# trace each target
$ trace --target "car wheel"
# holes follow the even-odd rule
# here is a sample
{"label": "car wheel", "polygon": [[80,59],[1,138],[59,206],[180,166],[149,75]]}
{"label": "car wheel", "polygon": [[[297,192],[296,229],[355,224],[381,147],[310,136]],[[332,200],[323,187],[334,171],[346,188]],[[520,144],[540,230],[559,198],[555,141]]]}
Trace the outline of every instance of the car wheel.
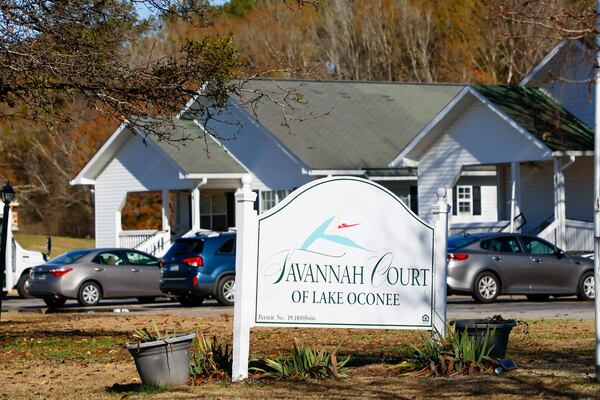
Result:
{"label": "car wheel", "polygon": [[541,294],[531,294],[526,296],[529,301],[536,302],[543,302],[548,300],[549,299],[549,295]]}
{"label": "car wheel", "polygon": [[225,277],[220,280],[217,286],[216,298],[219,304],[225,306],[231,306],[234,304],[235,282],[235,277],[232,275],[230,275]]}
{"label": "car wheel", "polygon": [[473,289],[473,297],[476,302],[483,303],[490,303],[495,301],[500,292],[500,285],[498,277],[494,274],[490,272],[481,272],[476,278],[474,282]]}
{"label": "car wheel", "polygon": [[156,298],[151,296],[147,297],[138,297],[137,299],[139,303],[144,304],[149,304],[154,302]]}
{"label": "car wheel", "polygon": [[53,309],[62,307],[66,302],[66,298],[57,298],[54,297],[50,298],[44,298],[43,300],[48,307],[48,308]]}
{"label": "car wheel", "polygon": [[77,299],[79,304],[82,306],[95,306],[101,301],[102,297],[102,292],[100,287],[97,283],[93,282],[86,282],[82,284],[79,290]]}
{"label": "car wheel", "polygon": [[195,307],[199,306],[203,303],[204,299],[204,297],[198,296],[184,295],[186,296],[178,296],[177,299],[183,307]]}
{"label": "car wheel", "polygon": [[25,274],[22,274],[17,283],[16,288],[18,292],[20,298],[26,299],[31,297],[29,294],[28,290],[29,286],[29,273]]}
{"label": "car wheel", "polygon": [[586,272],[582,277],[579,284],[577,297],[581,300],[586,301],[593,301],[595,297],[595,280],[593,272]]}

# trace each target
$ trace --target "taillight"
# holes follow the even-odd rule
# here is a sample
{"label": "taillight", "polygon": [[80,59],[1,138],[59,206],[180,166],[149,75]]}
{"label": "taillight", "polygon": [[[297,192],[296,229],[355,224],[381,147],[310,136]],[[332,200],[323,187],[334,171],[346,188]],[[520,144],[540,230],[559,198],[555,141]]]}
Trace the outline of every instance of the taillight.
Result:
{"label": "taillight", "polygon": [[69,272],[73,270],[73,268],[59,267],[61,268],[53,268],[48,271],[54,276],[57,277],[61,277],[65,275]]}
{"label": "taillight", "polygon": [[461,253],[448,253],[447,257],[447,261],[452,261],[450,260],[459,261],[463,261],[468,259],[469,258],[469,254]]}
{"label": "taillight", "polygon": [[193,285],[196,286],[198,285],[198,278],[199,277],[195,276],[193,278]]}
{"label": "taillight", "polygon": [[195,256],[197,257],[193,257],[187,258],[182,260],[182,262],[187,264],[191,266],[198,267],[202,267],[203,265],[203,258],[200,256]]}

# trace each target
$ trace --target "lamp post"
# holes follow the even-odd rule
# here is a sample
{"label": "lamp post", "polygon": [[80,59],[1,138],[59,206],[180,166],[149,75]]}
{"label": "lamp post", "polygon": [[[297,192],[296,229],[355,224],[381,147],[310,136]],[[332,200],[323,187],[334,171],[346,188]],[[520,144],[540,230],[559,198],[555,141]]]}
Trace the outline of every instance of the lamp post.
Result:
{"label": "lamp post", "polygon": [[[10,216],[9,205],[15,197],[15,193],[8,180],[0,192],[2,201],[4,204],[2,222],[2,229],[0,247],[0,265],[2,272],[0,275],[0,289],[3,290],[6,277],[6,254],[8,230],[8,219]],[[0,317],[1,319],[2,301],[2,295],[0,295]]]}

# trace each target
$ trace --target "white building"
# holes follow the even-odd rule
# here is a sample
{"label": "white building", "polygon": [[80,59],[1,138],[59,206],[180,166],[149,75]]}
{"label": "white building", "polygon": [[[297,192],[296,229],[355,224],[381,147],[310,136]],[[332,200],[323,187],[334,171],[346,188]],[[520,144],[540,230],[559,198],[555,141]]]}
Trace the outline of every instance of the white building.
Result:
{"label": "white building", "polygon": [[[233,194],[246,174],[252,178],[252,188],[259,193],[256,209],[262,212],[276,204],[292,190],[313,178],[335,175],[354,175],[377,181],[394,192],[423,217],[428,220],[437,187],[447,187],[453,207],[451,227],[453,233],[514,229],[539,234],[568,250],[588,250],[592,248],[592,165],[593,133],[588,125],[594,120],[588,85],[582,84],[573,89],[555,76],[583,78],[592,74],[586,48],[578,42],[562,42],[518,86],[486,85],[406,84],[338,81],[254,80],[249,83],[247,96],[230,99],[227,109],[214,110],[218,115],[207,122],[197,100],[190,102],[178,117],[161,122],[143,121],[133,130],[122,124],[71,183],[94,185],[96,214],[96,246],[136,247],[153,253],[177,236],[203,229],[224,230],[234,225]],[[152,231],[122,231],[120,214],[129,192],[162,191],[163,225]],[[148,130],[159,130],[182,140],[171,144],[146,135]],[[169,196],[173,196],[174,220],[169,220]],[[283,92],[294,101],[271,101]]]}

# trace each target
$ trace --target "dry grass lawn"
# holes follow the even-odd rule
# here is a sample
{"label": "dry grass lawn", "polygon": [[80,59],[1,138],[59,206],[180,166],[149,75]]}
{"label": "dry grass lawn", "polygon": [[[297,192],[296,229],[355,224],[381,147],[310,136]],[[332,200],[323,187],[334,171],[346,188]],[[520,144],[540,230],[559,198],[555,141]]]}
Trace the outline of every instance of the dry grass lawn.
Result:
{"label": "dry grass lawn", "polygon": [[446,378],[420,378],[401,376],[388,366],[407,356],[411,345],[420,343],[420,333],[408,331],[283,329],[255,329],[252,333],[251,350],[254,356],[273,355],[287,352],[296,337],[307,344],[333,346],[342,343],[342,354],[352,354],[350,378],[338,381],[280,382],[252,380],[241,384],[215,383],[194,387],[185,387],[162,392],[142,389],[132,360],[121,346],[134,328],[152,325],[153,320],[161,327],[181,331],[197,330],[209,335],[217,335],[231,340],[232,318],[227,315],[210,318],[189,318],[165,315],[157,316],[34,314],[3,313],[0,328],[0,399],[265,399],[426,399],[430,398],[503,399],[531,398],[540,399],[571,398],[600,398],[600,385],[593,383],[594,359],[594,321],[556,320],[530,321],[530,334],[515,333],[511,337],[509,355],[521,366],[518,370],[498,375],[487,375]]}

